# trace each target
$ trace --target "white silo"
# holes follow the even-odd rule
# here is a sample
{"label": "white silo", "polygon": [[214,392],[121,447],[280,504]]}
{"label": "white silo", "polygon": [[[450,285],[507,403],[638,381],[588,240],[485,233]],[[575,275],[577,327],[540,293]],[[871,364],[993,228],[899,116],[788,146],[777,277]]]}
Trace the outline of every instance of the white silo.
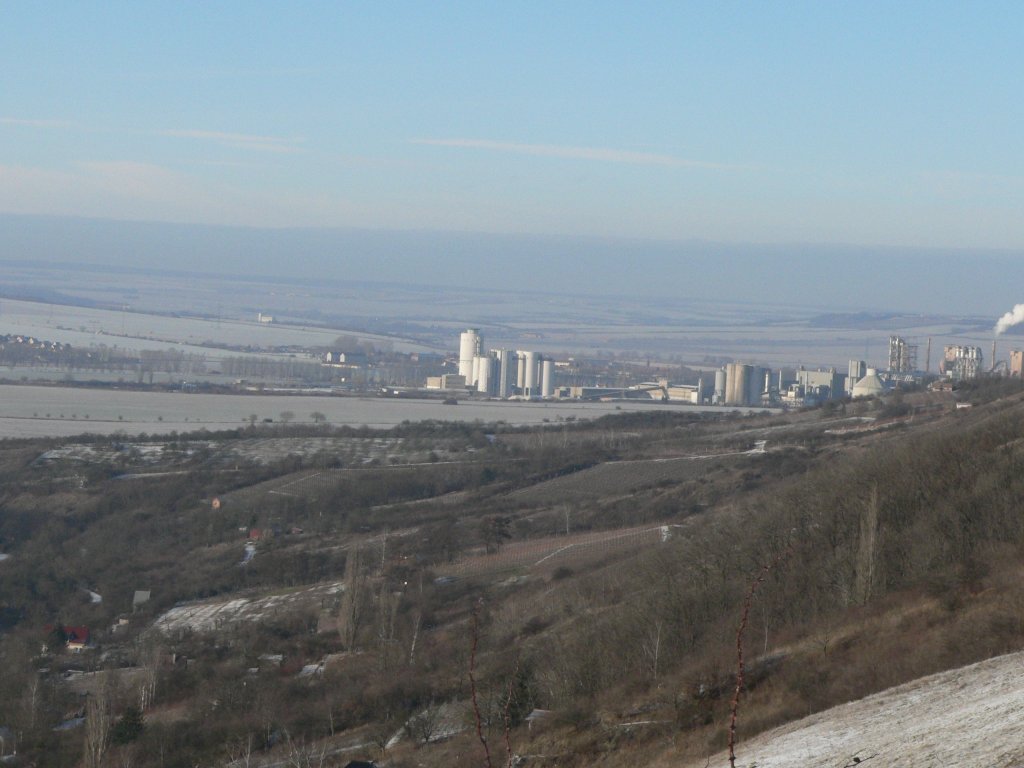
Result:
{"label": "white silo", "polygon": [[549,398],[553,397],[554,393],[553,366],[553,360],[544,358],[542,362],[541,367],[541,396],[545,398]]}
{"label": "white silo", "polygon": [[491,395],[495,384],[494,368],[495,359],[488,355],[474,357],[474,366],[476,373],[476,387],[479,392],[484,394]]}
{"label": "white silo", "polygon": [[714,387],[712,401],[715,404],[723,404],[725,400],[727,383],[726,371],[724,368],[716,371],[715,374]]}
{"label": "white silo", "polygon": [[539,394],[538,389],[538,356],[536,352],[532,351],[525,351],[523,354],[524,377],[523,394],[530,398],[535,397]]}
{"label": "white silo", "polygon": [[515,385],[516,365],[517,356],[514,350],[496,350],[499,370],[498,374],[497,395],[502,398],[506,398],[512,394]]}
{"label": "white silo", "polygon": [[517,375],[516,384],[519,394],[523,394],[526,386],[526,352],[520,350],[516,352],[517,368]]}
{"label": "white silo", "polygon": [[472,385],[474,380],[473,363],[474,358],[481,354],[482,346],[482,339],[478,329],[472,328],[463,332],[460,336],[459,366],[458,374],[465,377],[467,385]]}

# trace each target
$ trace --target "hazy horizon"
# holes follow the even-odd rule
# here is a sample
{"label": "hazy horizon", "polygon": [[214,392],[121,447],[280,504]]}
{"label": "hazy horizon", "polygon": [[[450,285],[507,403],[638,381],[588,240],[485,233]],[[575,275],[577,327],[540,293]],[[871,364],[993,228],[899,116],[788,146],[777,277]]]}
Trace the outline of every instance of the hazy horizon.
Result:
{"label": "hazy horizon", "polygon": [[664,300],[755,302],[851,311],[886,311],[915,313],[1000,315],[1019,301],[1017,286],[1024,282],[1024,262],[1015,251],[864,247],[849,245],[805,244],[783,245],[455,232],[322,228],[265,228],[28,215],[0,214],[0,261],[44,263],[250,276],[270,279],[323,280],[428,286],[455,290],[528,291],[568,295],[651,297]]}

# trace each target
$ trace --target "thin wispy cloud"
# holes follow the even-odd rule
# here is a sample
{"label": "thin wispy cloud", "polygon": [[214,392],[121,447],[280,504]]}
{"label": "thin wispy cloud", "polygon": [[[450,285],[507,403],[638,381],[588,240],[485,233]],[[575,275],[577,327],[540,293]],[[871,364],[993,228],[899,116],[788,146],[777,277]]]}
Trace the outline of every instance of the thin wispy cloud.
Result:
{"label": "thin wispy cloud", "polygon": [[45,119],[27,119],[11,117],[0,117],[0,125],[23,127],[48,128],[60,128],[67,127],[71,125],[68,121]]}
{"label": "thin wispy cloud", "polygon": [[125,72],[118,75],[121,79],[129,80],[152,81],[207,80],[213,78],[242,78],[306,77],[320,74],[320,70],[312,68],[203,68],[156,71]]}
{"label": "thin wispy cloud", "polygon": [[420,145],[486,150],[534,156],[587,160],[638,165],[727,170],[740,170],[745,166],[726,164],[682,158],[671,155],[605,148],[522,143],[479,139],[413,139],[410,143]]}
{"label": "thin wispy cloud", "polygon": [[287,154],[296,153],[305,151],[300,145],[304,139],[205,130],[187,129],[169,129],[158,132],[161,136],[211,141],[215,142],[223,146],[227,146],[249,150]]}

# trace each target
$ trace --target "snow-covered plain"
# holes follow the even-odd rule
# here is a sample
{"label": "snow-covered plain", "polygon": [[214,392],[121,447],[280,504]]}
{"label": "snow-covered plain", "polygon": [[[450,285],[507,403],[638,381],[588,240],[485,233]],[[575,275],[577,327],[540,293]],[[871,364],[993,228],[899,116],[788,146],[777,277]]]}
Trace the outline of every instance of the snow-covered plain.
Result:
{"label": "snow-covered plain", "polygon": [[[799,720],[737,744],[735,765],[747,768],[849,768],[866,762],[869,768],[1019,768],[1024,765],[1024,653],[1015,653],[929,676]],[[723,753],[712,758],[709,765],[728,766],[728,757]]]}

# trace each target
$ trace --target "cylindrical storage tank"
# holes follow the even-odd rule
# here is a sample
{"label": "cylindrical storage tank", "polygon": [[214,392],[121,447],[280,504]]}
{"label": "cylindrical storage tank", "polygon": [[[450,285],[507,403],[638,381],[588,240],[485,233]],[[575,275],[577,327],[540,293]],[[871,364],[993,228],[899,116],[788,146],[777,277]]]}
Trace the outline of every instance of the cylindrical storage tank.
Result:
{"label": "cylindrical storage tank", "polygon": [[726,391],[726,405],[749,405],[751,381],[753,374],[753,366],[736,363],[731,363],[727,366],[726,377],[727,382]]}
{"label": "cylindrical storage tank", "polygon": [[492,387],[495,383],[493,375],[493,359],[489,356],[479,356],[474,359],[474,366],[476,370],[476,387],[479,392],[490,395]]}
{"label": "cylindrical storage tank", "polygon": [[468,329],[460,335],[459,369],[458,374],[464,376],[468,385],[472,384],[474,378],[473,373],[473,359],[480,354],[482,344],[482,340],[478,329]]}
{"label": "cylindrical storage tank", "polygon": [[512,390],[515,384],[515,352],[511,350],[498,350],[497,353],[499,367],[497,393],[499,397],[505,398],[512,394]]}
{"label": "cylindrical storage tank", "polygon": [[715,373],[713,396],[713,404],[720,404],[724,403],[726,394],[726,369],[718,369]]}
{"label": "cylindrical storage tank", "polygon": [[751,405],[760,405],[762,401],[762,395],[770,385],[770,371],[762,367],[754,366],[747,366],[750,370],[750,374],[748,380],[748,387],[746,399],[746,404]]}
{"label": "cylindrical storage tank", "polygon": [[726,377],[725,404],[730,405],[734,405],[738,404],[737,391],[737,387],[741,374],[741,365],[734,363],[729,363],[726,367]]}
{"label": "cylindrical storage tank", "polygon": [[517,388],[520,394],[524,393],[526,385],[526,353],[522,351],[516,351],[517,370],[516,373]]}
{"label": "cylindrical storage tank", "polygon": [[541,395],[545,398],[551,398],[554,394],[553,367],[553,361],[549,359],[543,359],[541,367]]}
{"label": "cylindrical storage tank", "polygon": [[523,364],[525,369],[524,376],[523,394],[528,397],[534,397],[538,395],[538,357],[536,352],[530,351],[523,352]]}

